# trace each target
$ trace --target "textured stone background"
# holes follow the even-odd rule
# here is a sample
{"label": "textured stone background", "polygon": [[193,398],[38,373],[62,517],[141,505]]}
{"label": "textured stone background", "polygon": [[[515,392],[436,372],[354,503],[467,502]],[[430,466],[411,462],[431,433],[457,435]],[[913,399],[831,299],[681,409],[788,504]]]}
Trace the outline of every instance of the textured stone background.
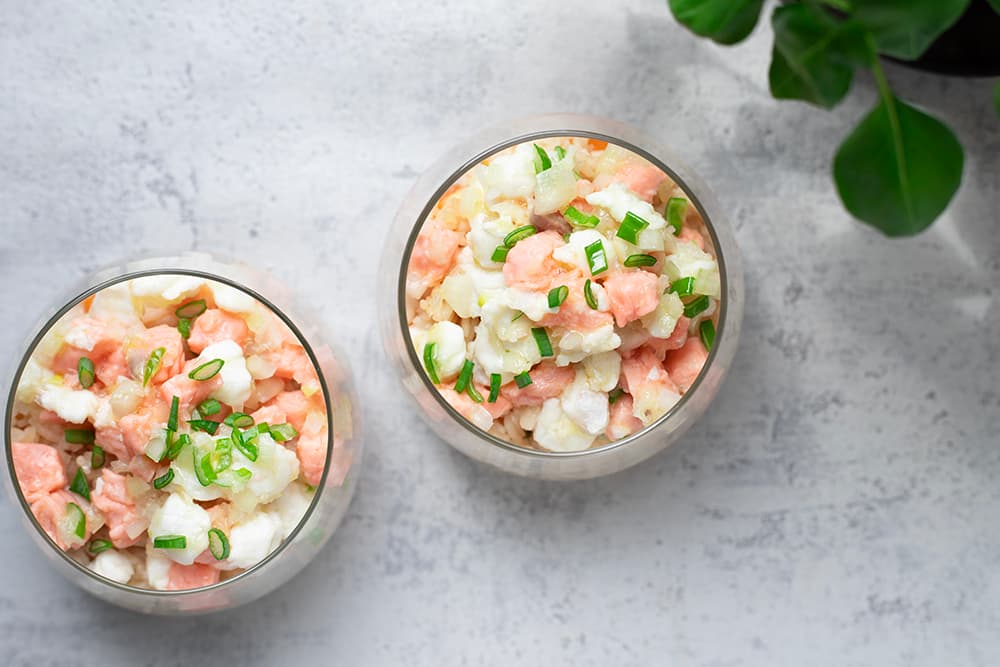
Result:
{"label": "textured stone background", "polygon": [[[0,654],[5,665],[349,664],[804,665],[988,665],[1000,651],[1000,375],[998,359],[1000,256],[1000,123],[991,110],[989,82],[952,80],[891,68],[898,89],[951,121],[969,151],[964,185],[945,218],[920,238],[890,242],[845,216],[830,185],[829,164],[834,147],[874,97],[865,76],[846,105],[832,114],[769,99],[766,83],[770,31],[764,26],[746,45],[725,50],[695,39],[672,24],[663,0],[372,2],[57,2],[0,0],[0,316],[0,349],[13,359],[28,324],[67,284],[118,258],[192,248],[249,257],[315,300],[350,350],[368,414],[368,449],[362,487],[340,532],[310,567],[284,589],[250,607],[206,618],[160,620],[121,613],[63,583],[39,558],[6,500],[0,509]],[[451,451],[423,428],[380,357],[370,286],[387,223],[416,175],[458,138],[510,116],[558,110],[591,112],[630,122],[670,143],[712,182],[735,222],[747,265],[748,303],[744,342],[714,410],[677,446],[633,471],[582,484],[537,483],[500,475]]]}

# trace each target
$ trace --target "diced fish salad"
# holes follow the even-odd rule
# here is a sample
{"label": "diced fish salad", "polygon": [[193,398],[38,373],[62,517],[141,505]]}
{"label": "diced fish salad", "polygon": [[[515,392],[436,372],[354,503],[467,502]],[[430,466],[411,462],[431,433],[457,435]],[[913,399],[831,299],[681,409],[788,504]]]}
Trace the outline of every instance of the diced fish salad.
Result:
{"label": "diced fish salad", "polygon": [[38,524],[60,548],[99,575],[119,583],[160,590],[183,590],[208,586],[231,577],[263,560],[295,529],[309,507],[326,465],[328,436],[326,404],[314,365],[293,332],[267,307],[243,291],[217,281],[177,274],[139,277],[106,287],[70,310],[44,336],[27,361],[16,388],[11,438],[12,463],[22,494]]}
{"label": "diced fish salad", "polygon": [[441,197],[416,237],[409,259],[405,288],[410,339],[426,373],[443,398],[474,426],[518,446],[558,452],[579,451],[616,441],[657,421],[691,389],[702,370],[714,340],[721,289],[719,268],[704,221],[683,191],[664,172],[635,153],[617,145],[586,138],[563,137],[525,143],[496,154],[469,170]]}

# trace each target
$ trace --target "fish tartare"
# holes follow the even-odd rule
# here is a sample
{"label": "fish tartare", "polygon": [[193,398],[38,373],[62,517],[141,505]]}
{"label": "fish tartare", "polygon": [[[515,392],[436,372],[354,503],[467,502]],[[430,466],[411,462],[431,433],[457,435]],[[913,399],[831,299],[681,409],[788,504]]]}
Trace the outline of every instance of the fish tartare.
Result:
{"label": "fish tartare", "polygon": [[166,274],[135,278],[106,287],[75,306],[47,331],[27,360],[15,390],[10,438],[12,463],[22,496],[38,524],[58,547],[97,574],[119,583],[160,590],[183,590],[213,585],[257,564],[282,543],[303,519],[325,470],[329,437],[326,403],[316,369],[298,338],[272,310],[245,292],[221,282],[188,275]]}
{"label": "fish tartare", "polygon": [[685,192],[663,171],[629,149],[602,141],[575,136],[523,143],[493,155],[467,172],[439,199],[417,235],[410,254],[405,286],[410,340],[426,374],[441,395],[458,413],[477,427],[517,446],[558,452],[579,451],[613,442],[656,422],[694,386],[714,342],[721,288],[720,271],[705,223]]}

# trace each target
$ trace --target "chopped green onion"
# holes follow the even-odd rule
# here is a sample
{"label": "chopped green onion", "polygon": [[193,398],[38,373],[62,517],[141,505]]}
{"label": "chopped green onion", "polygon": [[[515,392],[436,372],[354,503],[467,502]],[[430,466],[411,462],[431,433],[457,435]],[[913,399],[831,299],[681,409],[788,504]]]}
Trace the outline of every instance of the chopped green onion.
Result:
{"label": "chopped green onion", "polygon": [[537,228],[532,225],[527,225],[515,229],[504,237],[503,244],[508,249],[512,248],[520,241],[537,233]]}
{"label": "chopped green onion", "polygon": [[196,419],[198,420],[189,420],[188,423],[191,429],[205,432],[211,435],[215,435],[219,426],[219,422],[208,420]]}
{"label": "chopped green onion", "polygon": [[88,546],[88,552],[95,555],[112,548],[113,546],[112,541],[105,539],[93,539]]}
{"label": "chopped green onion", "polygon": [[163,488],[169,484],[174,478],[174,472],[173,468],[168,468],[167,472],[153,480],[153,487],[158,490]]}
{"label": "chopped green onion", "polygon": [[519,388],[523,388],[531,384],[532,384],[532,380],[528,372],[524,372],[519,374],[514,377],[515,382]]}
{"label": "chopped green onion", "polygon": [[219,401],[213,398],[209,398],[198,404],[197,408],[196,408],[201,416],[209,416],[217,414],[221,411],[221,405]]}
{"label": "chopped green onion", "polygon": [[657,259],[649,254],[631,254],[623,262],[625,266],[630,268],[639,267],[652,266],[657,263]]}
{"label": "chopped green onion", "polygon": [[190,337],[191,329],[192,324],[190,319],[182,318],[178,321],[177,328],[182,338],[186,340]]}
{"label": "chopped green onion", "polygon": [[535,340],[537,346],[542,357],[549,357],[554,356],[553,349],[550,340],[544,327],[537,327],[530,329]]}
{"label": "chopped green onion", "polygon": [[95,431],[88,429],[64,429],[64,437],[67,442],[73,444],[92,444],[95,440]]}
{"label": "chopped green onion", "polygon": [[259,455],[259,447],[253,442],[254,438],[244,439],[243,434],[239,429],[233,429],[231,436],[233,443],[236,447],[246,458],[252,462],[256,462]]}
{"label": "chopped green onion", "polygon": [[166,351],[165,347],[159,347],[152,351],[144,366],[142,387],[147,386],[152,378],[157,374],[162,362],[162,358]]}
{"label": "chopped green onion", "polygon": [[223,422],[226,425],[236,428],[246,428],[254,425],[254,421],[251,416],[241,412],[234,412],[227,416]]}
{"label": "chopped green onion", "polygon": [[705,320],[701,322],[699,330],[701,340],[707,351],[711,351],[713,345],[716,331],[713,322],[710,320]]}
{"label": "chopped green onion", "polygon": [[565,301],[569,294],[569,290],[567,286],[563,285],[550,290],[548,294],[548,304],[549,308],[557,308]]}
{"label": "chopped green onion", "polygon": [[70,502],[66,506],[67,520],[73,523],[73,534],[82,539],[86,536],[86,516],[80,507],[76,503]]}
{"label": "chopped green onion", "polygon": [[105,464],[105,454],[104,450],[101,446],[95,445],[93,448],[91,456],[91,465],[92,469],[99,469]]}
{"label": "chopped green onion", "polygon": [[187,319],[192,319],[205,312],[207,308],[206,302],[203,298],[183,304],[175,310],[175,315],[180,318]]}
{"label": "chopped green onion", "polygon": [[216,475],[211,462],[210,454],[206,454],[199,458],[199,453],[197,448],[193,448],[192,451],[194,470],[199,483],[203,486],[208,486],[216,480]]}
{"label": "chopped green onion", "polygon": [[694,284],[694,277],[683,277],[671,283],[667,290],[668,293],[672,292],[682,297],[693,294]]}
{"label": "chopped green onion", "polygon": [[533,144],[536,154],[534,162],[535,170],[536,174],[551,168],[552,164],[551,160],[545,149],[541,147],[537,144]]}
{"label": "chopped green onion", "polygon": [[457,393],[464,393],[471,381],[472,374],[474,369],[474,362],[467,360],[465,360],[454,388]]}
{"label": "chopped green onion", "polygon": [[224,560],[229,557],[230,551],[230,544],[225,534],[219,528],[212,528],[208,531],[209,543],[209,549],[213,556],[217,560]]}
{"label": "chopped green onion", "polygon": [[501,245],[496,247],[492,255],[491,256],[491,260],[498,263],[503,263],[505,261],[510,249],[505,246]]}
{"label": "chopped green onion", "polygon": [[153,544],[154,548],[167,549],[185,549],[187,545],[186,537],[182,535],[165,535],[154,537]]}
{"label": "chopped green onion", "polygon": [[499,397],[502,380],[501,374],[497,373],[492,373],[490,376],[490,392],[487,401],[490,403],[495,403]]}
{"label": "chopped green onion", "polygon": [[553,149],[558,161],[565,158],[566,154],[566,150],[561,146],[557,146]]}
{"label": "chopped green onion", "polygon": [[593,292],[591,279],[586,279],[584,286],[584,294],[587,305],[592,309],[597,310],[599,306],[596,297]]}
{"label": "chopped green onion", "polygon": [[167,425],[168,430],[172,431],[176,431],[178,427],[179,396],[173,396],[171,400],[171,405]]}
{"label": "chopped green onion", "polygon": [[435,385],[440,384],[440,380],[436,370],[436,365],[434,359],[434,352],[436,347],[436,343],[428,343],[424,345],[423,358],[425,368],[430,379]]}
{"label": "chopped green onion", "polygon": [[93,362],[88,357],[81,357],[78,362],[77,367],[78,378],[81,386],[85,389],[91,388],[95,380],[95,370]]}
{"label": "chopped green onion", "polygon": [[169,460],[173,460],[182,452],[183,448],[191,443],[191,437],[185,433],[177,435],[176,439],[172,439],[175,435],[168,431],[167,434],[167,449],[164,456]]}
{"label": "chopped green onion", "polygon": [[206,381],[214,377],[221,369],[225,362],[221,359],[214,359],[197,367],[188,374],[188,378],[198,381]]}
{"label": "chopped green onion", "polygon": [[600,220],[597,216],[586,214],[569,205],[562,215],[572,223],[579,226],[591,228],[599,226]]}
{"label": "chopped green onion", "polygon": [[91,495],[88,481],[84,473],[82,468],[78,468],[76,473],[68,489],[89,501],[91,500]]}
{"label": "chopped green onion", "polygon": [[599,240],[585,247],[585,252],[591,275],[596,275],[605,271],[608,269],[608,264],[604,249],[603,242]]}
{"label": "chopped green onion", "polygon": [[617,232],[616,236],[625,240],[633,244],[638,244],[638,234],[647,228],[649,224],[647,221],[631,212],[627,212]]}
{"label": "chopped green onion", "polygon": [[608,397],[609,404],[613,404],[626,392],[620,387],[618,387],[609,392]]}
{"label": "chopped green onion", "polygon": [[223,438],[216,441],[215,456],[215,462],[213,466],[214,472],[217,474],[229,468],[232,464],[232,453],[233,443],[231,438]]}
{"label": "chopped green onion", "polygon": [[667,201],[666,213],[667,221],[670,226],[674,228],[674,234],[679,235],[682,229],[688,201],[686,199],[678,197],[672,197]]}
{"label": "chopped green onion", "polygon": [[298,437],[299,433],[291,424],[283,423],[269,427],[269,431],[273,439],[277,442],[286,442]]}
{"label": "chopped green onion", "polygon": [[466,392],[469,397],[476,403],[482,403],[484,399],[480,392],[476,388],[473,382],[469,382]]}
{"label": "chopped green onion", "polygon": [[252,478],[252,473],[249,469],[245,468],[239,468],[233,472],[244,481]]}
{"label": "chopped green onion", "polygon": [[705,311],[710,305],[709,297],[706,295],[702,295],[684,306],[684,315],[689,318],[692,318]]}

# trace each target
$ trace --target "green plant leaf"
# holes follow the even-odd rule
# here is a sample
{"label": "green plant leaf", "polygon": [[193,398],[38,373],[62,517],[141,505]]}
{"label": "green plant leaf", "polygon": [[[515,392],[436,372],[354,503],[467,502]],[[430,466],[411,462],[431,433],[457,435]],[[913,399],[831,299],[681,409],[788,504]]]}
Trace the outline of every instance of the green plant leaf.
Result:
{"label": "green plant leaf", "polygon": [[[1000,115],[1000,83],[998,83],[995,88],[994,93],[994,102],[996,110],[998,115]],[[1000,2],[1000,0],[996,1]]]}
{"label": "green plant leaf", "polygon": [[741,41],[749,35],[756,25],[765,0],[669,0],[669,6],[677,21],[699,36],[707,37],[721,44],[730,45]]}
{"label": "green plant leaf", "polygon": [[854,0],[852,16],[871,32],[879,52],[905,60],[916,59],[946,30],[953,25],[968,7],[970,0]]}
{"label": "green plant leaf", "polygon": [[889,236],[906,236],[916,234],[931,224],[946,207],[960,185],[964,161],[962,149],[953,132],[940,121],[904,103],[886,90],[881,101],[840,146],[834,161],[834,176],[839,194],[846,208],[859,219],[879,229]]}
{"label": "green plant leaf", "polygon": [[1000,0],[988,0],[991,6],[999,13],[1000,13]]}
{"label": "green plant leaf", "polygon": [[871,62],[872,55],[865,38],[865,33],[857,22],[837,20],[824,10],[808,4],[791,4],[777,8],[772,17],[775,38],[769,75],[770,91],[775,98],[803,100],[825,108],[831,108],[841,101],[850,89],[856,65],[865,65]]}

